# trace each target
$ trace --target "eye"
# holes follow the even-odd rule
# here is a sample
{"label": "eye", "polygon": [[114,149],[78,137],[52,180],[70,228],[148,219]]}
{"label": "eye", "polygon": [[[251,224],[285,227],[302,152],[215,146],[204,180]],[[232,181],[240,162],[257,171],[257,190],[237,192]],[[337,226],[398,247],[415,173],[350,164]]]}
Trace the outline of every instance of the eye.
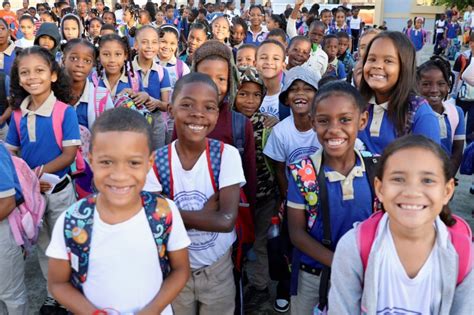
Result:
{"label": "eye", "polygon": [[132,165],[130,166],[139,166],[143,163],[140,161],[131,161],[128,163]]}
{"label": "eye", "polygon": [[100,163],[99,164],[103,165],[104,166],[109,166],[113,163],[112,162],[111,160],[102,160],[98,162]]}
{"label": "eye", "polygon": [[328,119],[324,118],[317,118],[316,121],[317,124],[323,125],[328,123]]}
{"label": "eye", "polygon": [[404,182],[404,178],[400,176],[397,176],[390,178],[390,181],[396,183],[402,183]]}
{"label": "eye", "polygon": [[435,180],[431,178],[423,178],[422,181],[424,184],[430,184],[435,183]]}

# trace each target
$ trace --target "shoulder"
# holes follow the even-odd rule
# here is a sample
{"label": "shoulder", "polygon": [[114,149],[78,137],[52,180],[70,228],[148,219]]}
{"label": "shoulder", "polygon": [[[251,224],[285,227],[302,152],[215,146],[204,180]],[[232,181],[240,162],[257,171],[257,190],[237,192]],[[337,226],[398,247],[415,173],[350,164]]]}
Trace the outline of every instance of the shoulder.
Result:
{"label": "shoulder", "polygon": [[228,144],[224,144],[224,146],[222,154],[224,156],[225,154],[226,158],[230,158],[232,159],[236,158],[240,159],[240,155],[238,149],[233,146]]}

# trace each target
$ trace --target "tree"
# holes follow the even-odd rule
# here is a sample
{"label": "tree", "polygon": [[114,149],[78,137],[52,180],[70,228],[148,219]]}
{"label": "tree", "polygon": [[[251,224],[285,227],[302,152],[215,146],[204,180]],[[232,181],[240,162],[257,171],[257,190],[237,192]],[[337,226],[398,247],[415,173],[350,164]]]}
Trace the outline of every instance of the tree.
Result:
{"label": "tree", "polygon": [[434,3],[436,5],[444,5],[448,8],[449,7],[452,5],[457,5],[458,9],[461,11],[467,7],[467,5],[472,5],[472,0],[435,0]]}

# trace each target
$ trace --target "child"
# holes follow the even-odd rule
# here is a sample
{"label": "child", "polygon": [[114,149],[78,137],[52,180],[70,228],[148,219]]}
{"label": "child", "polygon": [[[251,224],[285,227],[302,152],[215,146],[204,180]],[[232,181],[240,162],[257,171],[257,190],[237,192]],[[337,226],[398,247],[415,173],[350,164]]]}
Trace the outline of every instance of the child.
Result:
{"label": "child", "polygon": [[154,62],[154,59],[157,54],[159,37],[157,30],[153,27],[149,25],[145,25],[138,30],[135,37],[135,48],[138,53],[133,62],[133,68],[137,70],[140,76],[144,89],[150,96],[150,100],[145,104],[153,117],[153,148],[156,149],[165,145],[166,127],[166,123],[162,116],[161,112],[166,112],[168,108],[169,96],[171,88],[169,75],[167,70],[160,65]]}
{"label": "child", "polygon": [[224,16],[220,16],[220,17],[215,18],[213,22],[211,23],[212,37],[214,40],[218,40],[220,42],[224,44],[229,44],[230,34],[230,24],[228,20]]}
{"label": "child", "polygon": [[238,49],[236,55],[236,66],[240,68],[241,67],[245,67],[249,66],[251,67],[255,67],[256,63],[256,58],[257,46],[256,46],[252,44],[242,44]]}
{"label": "child", "polygon": [[65,44],[65,42],[73,39],[82,37],[82,36],[84,32],[83,25],[79,17],[73,14],[66,14],[62,19],[60,28],[62,40]]}
{"label": "child", "polygon": [[114,12],[110,11],[107,11],[103,13],[102,19],[105,25],[106,24],[110,24],[114,26],[115,27],[117,26],[117,22],[116,17]]}
{"label": "child", "polygon": [[[69,176],[70,166],[75,159],[78,148],[81,143],[77,118],[73,108],[66,105],[70,99],[70,86],[68,78],[48,50],[37,46],[33,46],[22,51],[18,54],[12,67],[11,80],[11,90],[15,100],[11,107],[16,110],[11,121],[6,143],[10,150],[14,152],[21,152],[21,156],[30,167],[34,169],[39,178],[46,173],[57,175],[61,180],[53,188],[49,184],[43,185],[43,192],[52,189],[45,197],[47,201],[47,206],[44,217],[43,227],[40,231],[38,242],[40,267],[46,280],[48,270],[47,265],[47,258],[44,253],[49,243],[53,227],[59,215],[76,201],[73,185]],[[62,124],[62,138],[56,139],[56,132],[52,126],[53,115],[56,110],[64,112]],[[58,306],[49,293],[40,311],[55,310]]]}
{"label": "child", "polygon": [[330,10],[328,9],[323,9],[321,12],[321,21],[325,26],[325,31],[324,35],[329,34],[330,28],[332,24],[332,14]]}
{"label": "child", "polygon": [[340,80],[345,80],[347,75],[346,76],[345,68],[344,64],[337,58],[339,48],[338,39],[335,35],[330,34],[325,36],[323,43],[323,48],[326,53],[328,57],[328,67],[324,76],[333,76]]}
{"label": "child", "polygon": [[358,44],[360,33],[362,29],[361,25],[363,21],[359,16],[360,9],[357,7],[353,7],[352,10],[352,15],[349,20],[348,25],[349,26],[351,30],[352,44],[352,52],[356,51],[358,47]]}
{"label": "child", "polygon": [[440,58],[431,57],[432,59],[422,64],[417,70],[417,74],[418,90],[422,96],[426,98],[438,118],[439,125],[441,133],[440,132],[441,145],[451,159],[452,167],[452,176],[455,176],[459,168],[461,162],[466,134],[465,136],[464,114],[461,108],[455,105],[455,100],[448,97],[452,84],[450,63]]}
{"label": "child", "polygon": [[6,75],[10,75],[11,67],[16,56],[15,46],[14,42],[10,41],[10,36],[11,34],[9,24],[2,18],[0,18],[0,36],[0,52],[0,59],[4,60],[0,65],[0,70],[6,73]]}
{"label": "child", "polygon": [[308,36],[312,44],[311,55],[306,65],[316,74],[321,77],[325,74],[328,66],[328,57],[326,53],[323,49],[321,45],[324,35],[326,26],[323,22],[315,20],[310,25],[308,33]]}
{"label": "child", "polygon": [[342,62],[347,76],[351,74],[355,64],[355,61],[351,53],[349,46],[351,38],[350,38],[346,32],[339,32],[336,34],[338,41],[338,60]]}
{"label": "child", "polygon": [[139,25],[137,21],[137,16],[135,8],[131,5],[127,5],[129,6],[126,6],[123,12],[123,24],[119,26],[118,30],[120,35],[128,39],[129,45],[131,47],[133,47],[134,43],[134,34]]}
{"label": "child", "polygon": [[26,288],[24,281],[25,276],[24,272],[25,262],[22,248],[18,246],[11,231],[8,217],[13,210],[22,202],[22,197],[21,188],[13,162],[9,152],[4,145],[3,141],[0,141],[0,178],[3,178],[0,182],[0,238],[1,250],[0,261],[2,280],[0,283],[0,302],[3,304],[1,309],[6,309],[7,314],[28,314],[28,300]]}
{"label": "child", "polygon": [[381,32],[379,29],[372,28],[372,29],[367,30],[362,33],[359,38],[359,42],[357,54],[355,54],[355,59],[358,60],[363,60],[368,46],[369,44],[375,36]]}
{"label": "child", "polygon": [[401,32],[386,31],[379,34],[370,42],[367,48],[367,53],[364,58],[363,75],[360,85],[360,91],[369,104],[369,120],[366,129],[360,133],[359,137],[365,145],[369,152],[381,154],[386,146],[396,138],[409,133],[420,134],[430,138],[439,143],[440,139],[439,123],[433,111],[426,100],[416,95],[414,90],[416,86],[415,61],[415,49],[407,37]]}
{"label": "child", "polygon": [[[272,132],[269,137],[263,152],[271,161],[272,166],[275,172],[275,177],[278,187],[279,196],[275,206],[279,207],[286,200],[288,184],[286,168],[288,164],[314,153],[320,146],[312,128],[310,115],[311,109],[311,105],[316,94],[319,78],[317,77],[305,67],[297,66],[288,71],[286,74],[283,88],[279,96],[280,101],[291,108],[292,114],[273,127]],[[274,308],[280,312],[286,312],[289,308],[289,290],[287,281],[280,281]]]}
{"label": "child", "polygon": [[[168,146],[157,151],[158,158],[155,166],[164,192],[175,201],[182,216],[192,243],[189,248],[190,252],[191,275],[185,287],[173,302],[173,310],[178,314],[234,314],[234,298],[236,290],[233,279],[231,254],[232,246],[236,238],[234,227],[237,215],[240,187],[245,184],[241,161],[237,150],[232,146],[207,138],[216,126],[219,116],[219,95],[218,88],[210,77],[201,73],[193,73],[185,76],[177,82],[172,98],[171,114],[174,119],[177,139]],[[210,146],[217,146],[221,153],[220,174],[210,173],[209,162],[205,156],[209,154]],[[169,164],[170,179],[164,180],[163,166],[160,157],[163,153]]]}
{"label": "child", "polygon": [[285,66],[285,54],[286,52],[284,46],[279,42],[272,40],[266,40],[257,48],[256,67],[264,82],[266,93],[259,112],[279,118],[279,96],[281,88],[281,74]]}
{"label": "child", "polygon": [[266,238],[267,232],[275,206],[274,198],[275,192],[274,179],[267,160],[263,153],[263,149],[269,136],[271,131],[271,127],[267,127],[267,117],[258,110],[263,99],[264,91],[264,87],[263,82],[255,68],[251,67],[239,68],[240,74],[240,85],[235,102],[235,109],[249,118],[252,123],[254,132],[257,169],[257,186],[256,205],[254,213],[255,221],[255,241],[253,246],[253,250],[256,256],[256,261],[248,261],[248,276],[250,286],[244,296],[244,304],[245,312],[249,312],[255,309],[270,298],[268,287],[269,283],[268,270],[268,262],[266,244]]}
{"label": "child", "polygon": [[23,37],[15,42],[17,48],[26,48],[30,47],[34,45],[35,35],[35,23],[33,18],[29,15],[24,14],[19,20],[20,28],[23,34]]}
{"label": "child", "polygon": [[246,22],[242,18],[237,16],[232,19],[231,36],[230,40],[231,42],[232,47],[236,50],[240,48],[244,43],[245,38],[248,31],[248,26]]}
{"label": "child", "polygon": [[[375,180],[375,191],[385,210],[348,232],[339,242],[332,262],[331,289],[329,296],[329,314],[354,314],[362,311],[368,314],[374,314],[380,310],[405,310],[414,314],[468,314],[474,307],[471,293],[474,286],[474,274],[471,266],[465,265],[465,269],[460,269],[461,260],[468,264],[469,255],[472,255],[469,226],[458,217],[453,218],[446,207],[454,192],[454,181],[451,175],[451,164],[449,158],[439,145],[423,136],[417,135],[409,135],[392,142],[386,149],[380,163]],[[359,245],[368,239],[367,223],[371,224],[377,231],[372,243]],[[466,245],[465,259],[461,259],[461,254],[454,245],[464,241]],[[464,270],[464,277],[456,277]]]}
{"label": "child", "polygon": [[61,38],[59,32],[57,25],[54,23],[50,23],[44,22],[46,23],[42,23],[39,29],[36,34],[34,44],[45,48],[51,52],[55,57],[56,61],[60,62],[61,52],[59,51]]}
{"label": "child", "polygon": [[[141,193],[148,172],[153,165],[152,136],[149,124],[139,113],[125,108],[118,108],[107,112],[96,120],[92,131],[91,148],[89,159],[94,173],[94,181],[98,194],[74,204],[60,216],[55,226],[52,239],[47,251],[49,258],[49,288],[55,297],[72,313],[102,314],[110,312],[129,313],[172,314],[170,303],[184,286],[189,275],[189,267],[187,247],[190,243],[178,210],[172,201],[148,193]],[[150,228],[155,223],[155,229],[164,228],[163,244],[157,245],[157,237]],[[72,235],[72,228],[77,229],[84,238],[80,239]],[[169,269],[160,266],[166,256]],[[77,264],[86,265],[85,269],[76,270]],[[84,242],[92,249],[84,253]],[[85,209],[89,209],[87,219],[81,212]],[[83,277],[81,281],[74,282],[75,277]],[[173,221],[163,224],[163,219]]]}
{"label": "child", "polygon": [[158,10],[155,15],[155,22],[153,23],[156,28],[158,28],[165,24],[166,24],[163,11],[159,10]]}
{"label": "child", "polygon": [[416,52],[416,61],[417,65],[421,65],[421,51],[423,47],[427,40],[427,34],[425,30],[423,29],[423,25],[424,21],[422,17],[417,17],[415,21],[415,25],[414,28],[410,28],[407,32],[407,36],[409,37],[413,44],[415,48]]}
{"label": "child", "polygon": [[165,6],[165,23],[168,24],[173,25],[176,27],[178,26],[179,22],[180,21],[176,18],[175,17],[175,9],[173,5],[169,4]]}
{"label": "child", "polygon": [[190,25],[189,34],[187,40],[187,49],[180,54],[180,59],[185,62],[188,66],[192,66],[192,58],[194,53],[208,38],[208,31],[207,26],[201,23],[197,22]]}
{"label": "child", "polygon": [[263,29],[262,24],[264,20],[265,13],[263,7],[259,5],[250,5],[249,14],[250,27],[248,31],[244,42],[247,44],[253,44],[258,46],[265,40],[267,36],[267,32]]}
{"label": "child", "polygon": [[96,58],[96,50],[92,43],[84,39],[77,38],[68,42],[63,49],[64,56],[62,62],[66,71],[71,79],[71,96],[70,103],[75,107],[79,125],[91,130],[94,122],[97,117],[101,115],[103,111],[114,108],[110,93],[105,87],[95,87],[93,83],[88,79],[93,69]]}
{"label": "child", "polygon": [[304,64],[309,60],[311,52],[311,41],[305,36],[296,36],[291,39],[289,46],[287,50],[288,60],[287,71],[296,66],[300,66]]}
{"label": "child", "polygon": [[[460,24],[459,24],[457,16],[453,16],[449,22],[448,23],[446,33],[446,37],[448,41],[447,53],[448,52],[449,52],[451,47],[453,47],[454,49],[455,44],[455,40],[457,40],[458,36],[462,34],[462,30]],[[454,60],[454,56],[453,58],[450,60]]]}
{"label": "child", "polygon": [[[312,109],[312,124],[322,148],[310,156],[289,165],[290,174],[288,181],[288,227],[291,240],[296,249],[293,253],[291,314],[310,314],[319,301],[327,295],[327,282],[325,291],[319,291],[329,273],[328,268],[331,264],[334,250],[339,240],[356,222],[368,218],[372,212],[373,197],[367,162],[361,153],[354,148],[358,132],[364,128],[367,122],[366,103],[357,90],[345,82],[336,81],[325,84],[319,91],[313,102]],[[317,181],[319,189],[313,186]],[[329,215],[329,221],[322,217]]]}
{"label": "child", "polygon": [[101,19],[97,18],[93,18],[88,21],[88,34],[91,41],[94,42],[95,39],[99,36],[100,36],[102,25],[103,27],[103,22]]}
{"label": "child", "polygon": [[280,28],[275,28],[277,29],[274,29],[268,33],[267,38],[268,39],[279,41],[285,48],[286,49],[288,45],[287,38],[287,36],[284,30]]}
{"label": "child", "polygon": [[[116,34],[116,30],[114,26],[115,25],[109,24],[105,24],[101,27],[100,32],[100,37],[110,34]],[[95,39],[98,41],[98,38]]]}

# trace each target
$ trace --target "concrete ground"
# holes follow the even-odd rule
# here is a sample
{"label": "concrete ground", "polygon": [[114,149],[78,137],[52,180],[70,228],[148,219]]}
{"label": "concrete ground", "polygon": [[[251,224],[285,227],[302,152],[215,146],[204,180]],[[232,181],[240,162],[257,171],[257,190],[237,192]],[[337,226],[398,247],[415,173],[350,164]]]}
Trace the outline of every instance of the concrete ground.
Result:
{"label": "concrete ground", "polygon": [[[38,310],[46,296],[46,283],[42,277],[36,255],[32,255],[27,258],[26,276],[26,280],[30,304],[30,314],[37,314]],[[473,215],[474,209],[474,195],[469,194],[469,187],[474,178],[474,176],[463,176],[459,175],[459,185],[456,190],[455,195],[451,203],[451,207],[454,213],[458,214],[468,221],[472,229],[474,229],[474,219]],[[271,287],[271,292],[272,298],[268,301],[262,304],[257,311],[250,313],[254,315],[278,314],[272,307],[275,295],[275,283],[273,283]],[[432,45],[427,45],[423,51],[422,61],[428,60],[432,52]]]}

